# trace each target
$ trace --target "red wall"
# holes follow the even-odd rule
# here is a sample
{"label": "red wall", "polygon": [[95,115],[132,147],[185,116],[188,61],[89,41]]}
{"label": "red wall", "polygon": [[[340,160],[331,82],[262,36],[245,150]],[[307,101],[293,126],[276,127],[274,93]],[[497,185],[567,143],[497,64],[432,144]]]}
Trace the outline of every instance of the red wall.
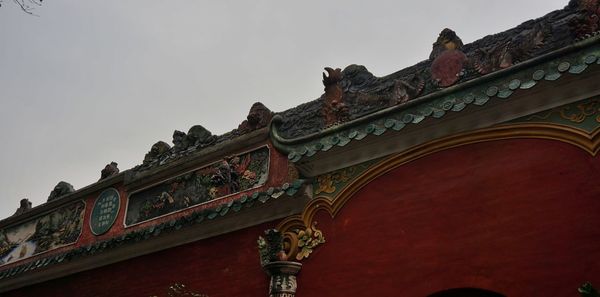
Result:
{"label": "red wall", "polygon": [[406,164],[374,180],[356,194],[333,220],[323,211],[316,218],[327,242],[316,250],[304,264],[299,280],[298,296],[391,296],[424,297],[441,290],[460,287],[475,287],[487,289],[509,296],[579,296],[576,289],[585,281],[591,281],[598,289],[600,281],[600,157],[595,158],[573,146],[554,141],[540,140],[505,140],[470,145],[447,150]]}
{"label": "red wall", "polygon": [[[441,290],[460,287],[475,287],[487,289],[509,296],[578,296],[576,288],[586,280],[600,286],[600,158],[593,158],[578,148],[558,142],[543,140],[505,140],[470,145],[447,150],[414,161],[399,167],[371,182],[350,199],[334,220],[322,211],[315,217],[327,240],[304,263],[298,281],[298,297],[315,296],[390,296],[423,297]],[[260,268],[256,246],[256,238],[273,223],[258,226],[126,261],[4,294],[9,297],[32,296],[165,296],[164,289],[175,282],[184,283],[197,292],[213,297],[224,296],[240,297],[267,296],[268,278]]]}
{"label": "red wall", "polygon": [[261,268],[256,243],[257,237],[274,224],[263,224],[254,227],[156,253],[135,258],[93,270],[1,294],[4,297],[31,297],[35,296],[54,297],[132,297],[167,296],[166,289],[174,283],[182,283],[197,293],[206,294],[211,297],[230,296],[264,297],[268,295],[268,278]]}

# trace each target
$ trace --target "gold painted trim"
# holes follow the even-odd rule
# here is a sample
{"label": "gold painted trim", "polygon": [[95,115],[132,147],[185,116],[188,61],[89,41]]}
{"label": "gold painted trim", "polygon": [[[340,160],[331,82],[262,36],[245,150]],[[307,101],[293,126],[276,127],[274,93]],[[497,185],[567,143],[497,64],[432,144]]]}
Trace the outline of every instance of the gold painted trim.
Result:
{"label": "gold painted trim", "polygon": [[414,147],[386,158],[374,165],[352,181],[333,198],[321,196],[315,198],[308,203],[301,214],[288,217],[281,221],[277,226],[286,239],[290,256],[294,256],[298,252],[297,245],[297,230],[305,230],[311,228],[316,213],[320,210],[324,210],[334,218],[349,199],[362,188],[376,178],[404,164],[441,151],[470,144],[499,140],[512,139],[540,139],[555,140],[573,145],[583,150],[592,156],[596,156],[600,148],[600,127],[596,129],[590,134],[585,131],[563,125],[544,123],[520,123],[497,126],[458,134],[434,140]]}

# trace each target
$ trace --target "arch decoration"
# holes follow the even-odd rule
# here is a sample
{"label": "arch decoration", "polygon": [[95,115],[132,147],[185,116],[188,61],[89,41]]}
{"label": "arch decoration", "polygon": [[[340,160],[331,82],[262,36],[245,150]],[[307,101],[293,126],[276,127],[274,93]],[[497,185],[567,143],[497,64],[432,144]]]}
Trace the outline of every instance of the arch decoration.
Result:
{"label": "arch decoration", "polygon": [[[476,143],[513,139],[541,139],[558,141],[572,145],[579,148],[592,156],[596,156],[600,148],[600,97],[588,100],[561,107],[561,108],[543,112],[541,116],[531,116],[496,126],[457,134],[434,140],[414,147],[369,164],[355,177],[347,178],[348,182],[335,190],[334,196],[325,195],[327,191],[315,192],[316,197],[307,204],[302,213],[285,218],[275,227],[283,233],[286,253],[290,259],[302,260],[308,258],[314,249],[325,242],[325,235],[316,226],[315,215],[320,211],[324,211],[334,218],[348,201],[362,188],[376,178],[402,165],[438,152],[453,148]],[[567,124],[549,120],[552,114],[560,116],[567,115],[563,118]],[[591,119],[593,123],[593,130],[586,127],[579,127],[584,121],[579,119]],[[581,117],[567,112],[577,110],[583,112]],[[346,171],[358,172],[354,168]],[[544,121],[539,119],[545,115]],[[317,182],[323,177],[317,177]],[[319,189],[317,184],[315,189]]]}

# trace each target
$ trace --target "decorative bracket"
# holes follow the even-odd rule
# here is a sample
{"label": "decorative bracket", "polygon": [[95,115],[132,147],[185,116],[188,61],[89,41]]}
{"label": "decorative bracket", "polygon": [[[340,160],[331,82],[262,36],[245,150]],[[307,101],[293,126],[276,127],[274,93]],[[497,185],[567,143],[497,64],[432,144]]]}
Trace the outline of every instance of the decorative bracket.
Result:
{"label": "decorative bracket", "polygon": [[596,289],[588,282],[587,282],[578,288],[578,291],[582,297],[600,297],[600,295]]}
{"label": "decorative bracket", "polygon": [[270,229],[265,231],[265,237],[259,237],[258,242],[258,246],[261,264],[266,273],[270,276],[269,297],[294,297],[296,292],[297,286],[296,276],[302,267],[301,263],[291,261],[287,261],[288,256],[283,249],[283,237],[279,231],[275,229]]}

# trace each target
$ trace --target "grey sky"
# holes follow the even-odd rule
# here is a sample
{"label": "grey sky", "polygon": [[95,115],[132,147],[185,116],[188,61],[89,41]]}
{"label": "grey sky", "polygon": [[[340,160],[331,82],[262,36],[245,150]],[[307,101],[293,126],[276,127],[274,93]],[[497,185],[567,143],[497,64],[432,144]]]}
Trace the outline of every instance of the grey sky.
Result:
{"label": "grey sky", "polygon": [[40,17],[25,15],[10,1],[4,1],[0,10],[0,137],[3,141],[0,153],[0,219],[12,215],[22,197],[28,197],[35,206],[45,202],[49,193],[59,180],[69,181],[78,189],[97,181],[102,168],[111,161],[117,161],[121,171],[139,164],[152,144],[159,140],[170,142],[173,129],[185,131],[194,124],[201,124],[217,135],[233,129],[245,118],[252,103],[259,100],[272,110],[281,111],[318,97],[322,94],[321,71],[326,66],[342,68],[353,63],[364,65],[377,76],[386,75],[426,59],[439,32],[446,27],[453,28],[465,43],[502,31],[565,6],[568,0],[514,0],[492,1],[475,0],[417,1],[80,1],[48,0],[34,12]]}

